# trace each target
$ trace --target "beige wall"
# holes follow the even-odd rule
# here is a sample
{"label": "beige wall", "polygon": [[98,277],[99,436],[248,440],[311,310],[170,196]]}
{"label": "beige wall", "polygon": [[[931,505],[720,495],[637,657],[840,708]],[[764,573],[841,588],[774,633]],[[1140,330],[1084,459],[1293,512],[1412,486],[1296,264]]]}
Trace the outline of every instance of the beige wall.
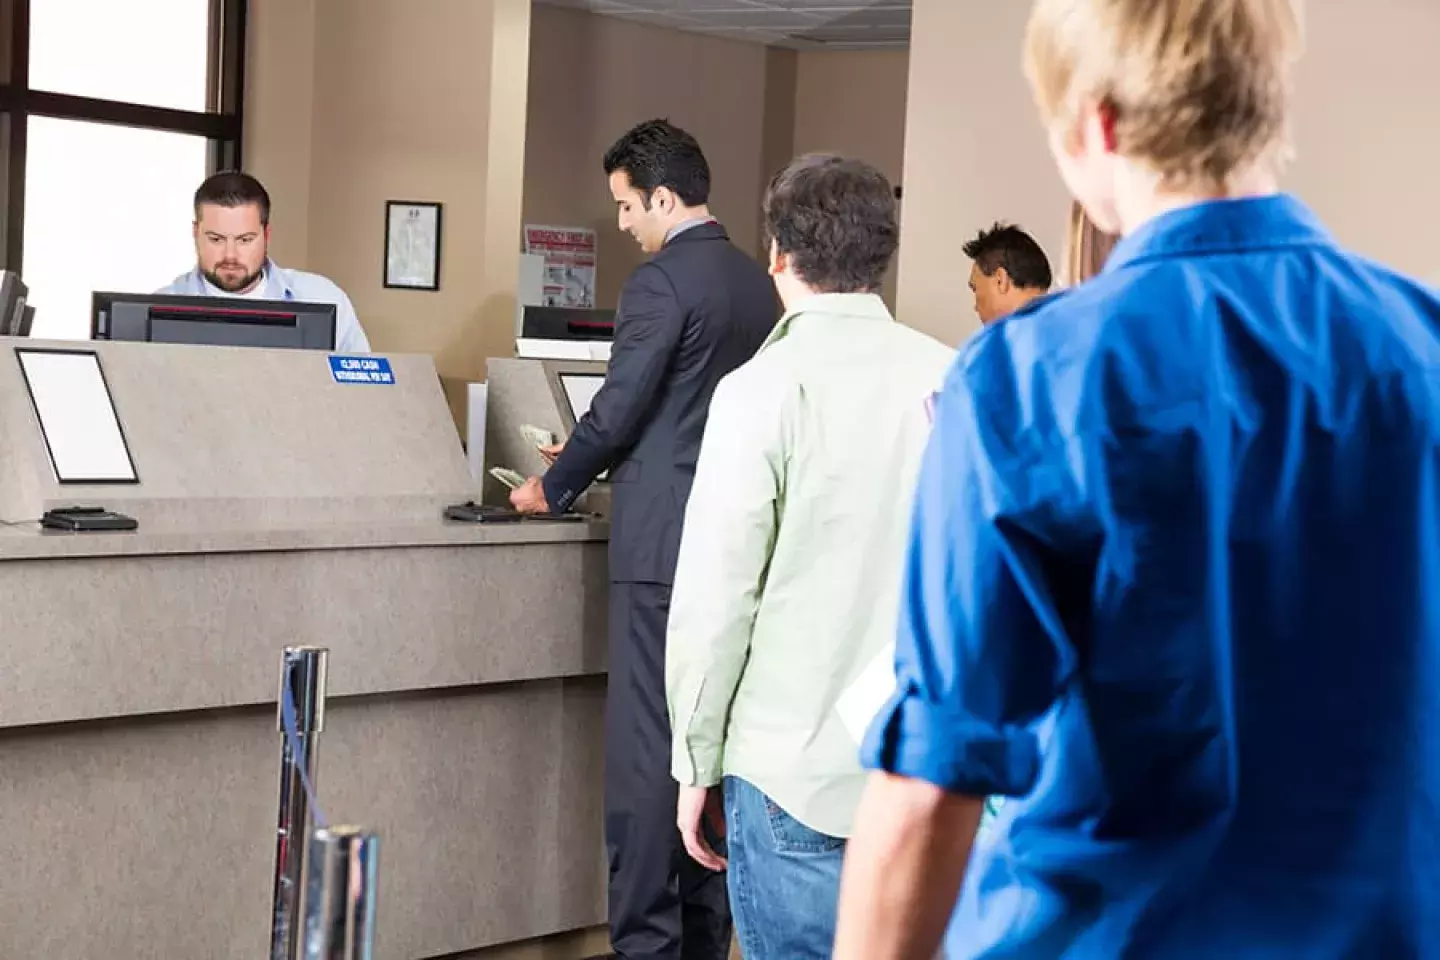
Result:
{"label": "beige wall", "polygon": [[735,243],[757,252],[767,51],[763,46],[690,34],[537,4],[533,10],[524,181],[524,218],[526,222],[593,227],[598,235],[597,306],[613,307],[624,280],[642,257],[632,240],[616,230],[614,208],[601,166],[602,154],[630,125],[663,116],[694,134],[701,143],[712,168],[712,211],[725,225]]}
{"label": "beige wall", "polygon": [[[799,54],[795,94],[793,153],[798,154],[814,152],[834,152],[862,159],[878,167],[894,185],[902,185],[909,57],[907,51],[875,51],[806,52]],[[896,304],[897,262],[888,273],[882,293],[892,309]]]}
{"label": "beige wall", "polygon": [[909,59],[907,51],[882,50],[876,51],[803,52],[799,54],[794,125],[794,153],[823,151],[843,153],[872,163],[897,185],[903,174],[904,141]]}
{"label": "beige wall", "polygon": [[309,263],[309,220],[313,133],[315,70],[315,28],[317,0],[252,0],[248,14],[244,144],[244,166],[264,183],[272,198],[272,239],[270,251],[277,262],[304,269]]}
{"label": "beige wall", "polygon": [[1365,4],[1312,1],[1307,6],[1307,50],[1298,75],[1295,126],[1297,161],[1285,185],[1311,204],[1342,242],[1398,268],[1440,285],[1440,109],[1436,103],[1440,84],[1440,4],[1432,0],[1378,0]]}
{"label": "beige wall", "polygon": [[[763,234],[763,213],[758,210],[763,194],[774,174],[785,166],[796,154],[796,128],[800,57],[795,51],[767,47],[765,83],[765,102],[762,117],[762,144],[760,196],[756,197],[757,215],[761,220],[760,230]],[[767,252],[763,248],[760,255],[765,256]]]}
{"label": "beige wall", "polygon": [[[273,253],[283,264],[327,274],[348,292],[376,350],[432,353],[455,402],[463,381],[483,378],[483,359],[511,354],[524,148],[530,17],[528,0],[427,0],[423,5],[401,0],[258,0],[252,5],[247,97],[246,166],[268,185],[275,203]],[[444,204],[440,291],[429,292],[383,289],[385,201],[434,200]]]}
{"label": "beige wall", "polygon": [[[898,303],[901,318],[954,343],[979,328],[964,288],[966,266],[957,245],[976,228],[998,218],[1018,221],[1033,233],[1054,259],[1061,256],[1066,196],[1048,157],[1019,61],[1027,3],[990,4],[976,20],[977,7],[948,0],[915,0],[905,161],[905,189]],[[1299,75],[1294,117],[1299,160],[1284,184],[1316,209],[1345,244],[1437,283],[1440,278],[1440,125],[1435,122],[1434,90],[1440,89],[1440,5],[1430,0],[1381,0],[1367,5],[1315,2],[1308,3],[1308,50]]]}

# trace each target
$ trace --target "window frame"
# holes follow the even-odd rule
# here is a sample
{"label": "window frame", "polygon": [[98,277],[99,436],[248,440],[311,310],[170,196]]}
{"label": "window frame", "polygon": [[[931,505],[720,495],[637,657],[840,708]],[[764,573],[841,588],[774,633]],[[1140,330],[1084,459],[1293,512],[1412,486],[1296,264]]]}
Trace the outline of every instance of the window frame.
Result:
{"label": "window frame", "polygon": [[30,0],[0,0],[0,129],[0,163],[4,168],[2,241],[3,268],[22,273],[28,120],[32,116],[112,124],[205,137],[208,142],[208,172],[241,168],[242,160],[244,81],[248,0],[209,0],[209,22],[206,111],[192,111],[32,89],[29,84]]}

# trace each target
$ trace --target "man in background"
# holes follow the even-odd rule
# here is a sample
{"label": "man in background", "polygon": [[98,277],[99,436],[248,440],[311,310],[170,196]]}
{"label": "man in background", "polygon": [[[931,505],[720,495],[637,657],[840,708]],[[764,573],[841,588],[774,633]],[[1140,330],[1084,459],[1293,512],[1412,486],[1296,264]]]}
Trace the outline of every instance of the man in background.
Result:
{"label": "man in background", "polygon": [[652,258],[633,272],[620,294],[612,352],[604,384],[564,445],[547,451],[554,459],[547,473],[511,493],[514,507],[530,513],[564,512],[603,471],[611,470],[609,690],[606,723],[605,827],[610,866],[610,927],[614,949],[622,959],[717,960],[727,957],[732,926],[723,875],[706,870],[685,856],[674,823],[677,787],[669,772],[670,738],[664,679],[666,625],[682,525],[712,394],[721,378],[752,357],[777,320],[775,294],[763,266],[733,245],[708,208],[711,170],[695,138],[664,120],[655,120],[631,129],[605,154],[604,164],[620,225]]}
{"label": "man in background", "polygon": [[281,268],[268,258],[271,203],[268,193],[256,178],[240,172],[222,172],[205,179],[194,195],[195,220],[193,226],[198,265],[158,292],[164,294],[240,298],[332,304],[336,307],[336,351],[342,353],[367,353],[371,347],[348,296],[332,281],[320,275]]}
{"label": "man in background", "polygon": [[[1345,250],[1301,201],[1279,192],[1302,29],[1296,0],[1037,0],[1025,40],[1027,71],[1062,179],[1100,230],[1122,236],[1099,275],[972,339],[942,392],[917,492],[897,648],[897,690],[868,733],[864,758],[875,769],[848,853],[836,960],[929,960],[948,921],[947,958],[1371,958],[1440,957],[1440,522],[1440,299],[1421,284]],[[990,837],[973,842],[984,796],[1008,796]]]}
{"label": "man in background", "polygon": [[997,223],[989,230],[981,231],[977,237],[963,246],[963,253],[973,261],[969,285],[974,297],[975,310],[983,325],[988,325],[1019,310],[1048,292],[1053,282],[1052,269],[1043,249],[1029,234],[1015,226]]}
{"label": "man in background", "polygon": [[723,786],[731,902],[744,960],[827,960],[832,948],[842,859],[865,778],[858,756],[858,734],[868,716],[848,726],[839,706],[843,694],[893,643],[901,570],[909,523],[909,499],[929,428],[926,404],[954,357],[954,350],[893,320],[878,292],[898,242],[894,189],[879,171],[859,161],[819,155],[798,158],[774,178],[763,202],[772,276],[787,312],[757,356],[723,380],[715,393],[685,523],[669,626],[666,687],[674,726],[673,773],[681,785],[677,821],[692,858],[716,871],[727,864],[707,843],[702,817]]}

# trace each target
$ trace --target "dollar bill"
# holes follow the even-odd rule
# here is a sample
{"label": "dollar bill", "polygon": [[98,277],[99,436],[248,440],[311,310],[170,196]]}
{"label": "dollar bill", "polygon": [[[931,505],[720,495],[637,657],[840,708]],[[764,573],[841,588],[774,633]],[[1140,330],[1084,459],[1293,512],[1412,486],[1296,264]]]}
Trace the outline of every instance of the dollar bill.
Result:
{"label": "dollar bill", "polygon": [[499,466],[494,466],[488,471],[490,475],[510,489],[514,490],[524,485],[526,478],[515,470]]}
{"label": "dollar bill", "polygon": [[550,431],[528,424],[523,424],[519,429],[527,444],[537,448],[552,445],[555,441],[554,434]]}

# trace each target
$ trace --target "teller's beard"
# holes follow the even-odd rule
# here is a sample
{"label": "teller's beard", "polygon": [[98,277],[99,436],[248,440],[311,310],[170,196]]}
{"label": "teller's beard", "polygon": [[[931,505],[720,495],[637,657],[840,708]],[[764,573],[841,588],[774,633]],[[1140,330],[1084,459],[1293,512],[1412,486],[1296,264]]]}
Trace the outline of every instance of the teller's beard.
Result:
{"label": "teller's beard", "polygon": [[239,279],[233,280],[226,279],[216,271],[202,271],[206,280],[218,288],[228,293],[240,293],[247,290],[261,278],[264,267],[253,273],[242,275]]}

